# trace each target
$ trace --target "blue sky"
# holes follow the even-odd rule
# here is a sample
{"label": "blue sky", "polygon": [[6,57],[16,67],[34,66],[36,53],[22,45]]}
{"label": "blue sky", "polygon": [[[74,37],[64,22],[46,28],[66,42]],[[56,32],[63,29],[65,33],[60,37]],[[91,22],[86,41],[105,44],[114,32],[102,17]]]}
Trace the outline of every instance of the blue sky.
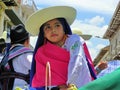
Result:
{"label": "blue sky", "polygon": [[[65,5],[74,7],[77,11],[77,16],[75,21],[74,22],[71,26],[71,28],[79,28],[82,32],[84,34],[89,34],[93,36],[90,40],[86,41],[86,42],[88,46],[88,48],[90,52],[92,59],[94,59],[99,52],[101,48],[106,47],[104,46],[109,45],[109,40],[102,39],[103,36],[107,29],[112,17],[116,7],[119,1],[120,0],[34,0],[35,3],[38,9],[40,9],[51,6],[61,5]],[[32,37],[31,40],[32,44],[36,43],[35,42],[35,41]],[[98,36],[102,38],[97,38],[94,36]]]}

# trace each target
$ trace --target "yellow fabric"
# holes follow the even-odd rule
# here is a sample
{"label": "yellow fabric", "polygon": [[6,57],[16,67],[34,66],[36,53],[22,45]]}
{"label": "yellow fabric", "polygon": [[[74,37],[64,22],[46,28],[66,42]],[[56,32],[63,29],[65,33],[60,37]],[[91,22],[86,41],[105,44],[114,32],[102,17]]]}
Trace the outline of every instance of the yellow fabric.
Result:
{"label": "yellow fabric", "polygon": [[69,86],[68,84],[68,90],[78,90],[76,86],[74,84],[70,84]]}
{"label": "yellow fabric", "polygon": [[16,87],[15,90],[23,90],[19,87]]}

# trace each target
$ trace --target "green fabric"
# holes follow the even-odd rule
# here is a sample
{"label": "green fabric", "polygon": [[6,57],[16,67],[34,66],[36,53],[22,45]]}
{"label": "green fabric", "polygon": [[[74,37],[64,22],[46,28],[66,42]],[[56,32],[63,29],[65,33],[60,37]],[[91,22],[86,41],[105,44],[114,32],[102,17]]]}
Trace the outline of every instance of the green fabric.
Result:
{"label": "green fabric", "polygon": [[119,68],[113,72],[109,74],[107,74],[104,76],[91,82],[84,86],[78,89],[79,90],[120,90],[120,68]]}

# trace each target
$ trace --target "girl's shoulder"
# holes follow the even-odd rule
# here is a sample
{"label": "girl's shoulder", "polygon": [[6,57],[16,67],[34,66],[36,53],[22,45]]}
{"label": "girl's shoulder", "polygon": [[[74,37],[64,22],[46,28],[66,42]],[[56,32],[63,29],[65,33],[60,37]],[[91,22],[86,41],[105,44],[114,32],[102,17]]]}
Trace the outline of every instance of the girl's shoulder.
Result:
{"label": "girl's shoulder", "polygon": [[73,34],[72,35],[68,35],[68,37],[66,41],[64,46],[65,46],[67,50],[68,48],[68,50],[72,47],[77,45],[80,46],[84,43],[84,41],[79,35]]}

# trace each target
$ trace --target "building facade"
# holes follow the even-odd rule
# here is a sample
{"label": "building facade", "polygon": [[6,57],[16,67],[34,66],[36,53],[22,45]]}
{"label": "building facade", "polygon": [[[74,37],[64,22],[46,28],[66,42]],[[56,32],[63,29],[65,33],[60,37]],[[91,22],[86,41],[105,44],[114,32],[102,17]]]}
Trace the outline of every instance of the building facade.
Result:
{"label": "building facade", "polygon": [[1,37],[4,31],[10,32],[9,31],[11,26],[19,24],[24,24],[26,19],[27,19],[29,15],[30,15],[37,10],[36,6],[33,0],[3,0],[1,1],[0,2],[0,35]]}
{"label": "building facade", "polygon": [[112,60],[113,57],[120,52],[120,0],[116,8],[111,20],[106,32],[105,33],[103,37],[105,39],[109,39],[110,44],[107,48],[103,48],[97,56],[94,61],[95,66],[96,65],[100,62],[99,61],[105,60],[110,61],[108,60]]}

